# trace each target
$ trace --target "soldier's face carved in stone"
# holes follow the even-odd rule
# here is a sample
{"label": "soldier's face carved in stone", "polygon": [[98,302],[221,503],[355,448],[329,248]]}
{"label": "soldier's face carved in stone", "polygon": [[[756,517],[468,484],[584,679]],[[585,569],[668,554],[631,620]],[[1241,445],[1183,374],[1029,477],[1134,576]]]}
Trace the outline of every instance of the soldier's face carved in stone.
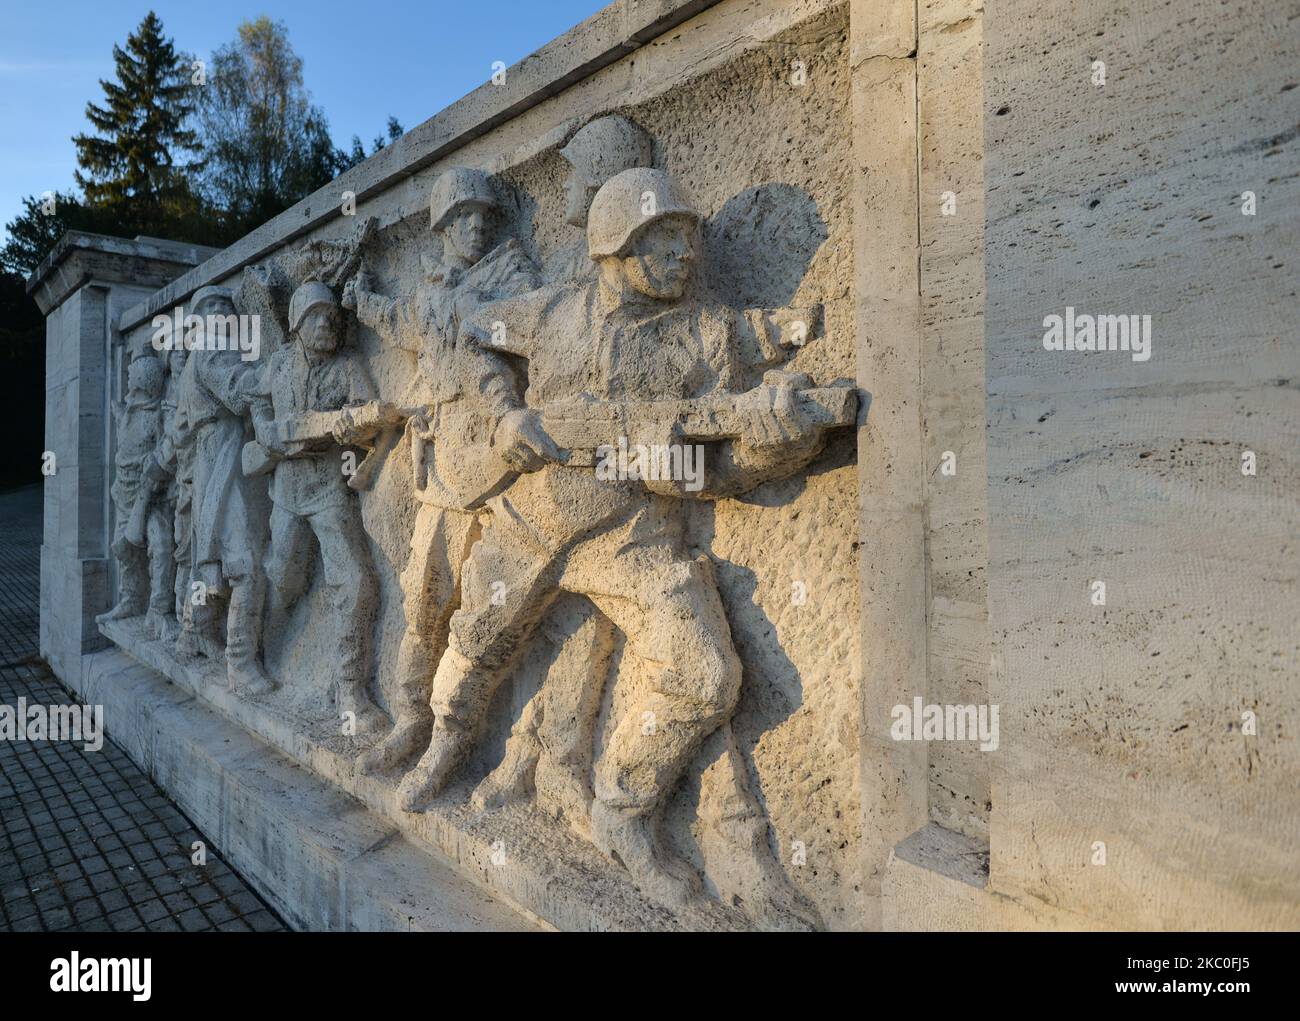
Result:
{"label": "soldier's face carved in stone", "polygon": [[220,328],[209,321],[209,317],[220,317],[233,316],[237,314],[233,302],[226,298],[218,296],[209,296],[194,306],[194,313],[202,320],[202,324],[195,339],[193,350],[204,350],[209,341],[216,342],[217,336],[208,337],[210,330]]}
{"label": "soldier's face carved in stone", "polygon": [[576,168],[571,168],[564,186],[566,203],[565,212],[566,222],[572,226],[586,227],[589,208],[597,188],[591,186]]}
{"label": "soldier's face carved in stone", "polygon": [[188,352],[183,344],[177,344],[172,347],[168,354],[168,361],[169,373],[173,379],[179,379],[184,369]]}
{"label": "soldier's face carved in stone", "polygon": [[150,357],[133,359],[128,369],[128,392],[149,399],[157,398],[161,394],[163,379],[160,362]]}
{"label": "soldier's face carved in stone", "polygon": [[461,259],[471,264],[477,262],[487,251],[489,239],[488,208],[480,203],[466,203],[459,208],[444,229],[443,237],[453,253]]}
{"label": "soldier's face carved in stone", "polygon": [[299,335],[308,350],[325,353],[331,353],[337,349],[339,330],[341,324],[338,309],[328,305],[320,304],[310,309],[304,316],[299,328]]}
{"label": "soldier's face carved in stone", "polygon": [[636,291],[648,297],[659,300],[674,300],[682,297],[689,282],[696,251],[698,228],[691,218],[683,216],[669,216],[650,225],[635,238],[627,255],[621,259],[621,270],[628,284]]}

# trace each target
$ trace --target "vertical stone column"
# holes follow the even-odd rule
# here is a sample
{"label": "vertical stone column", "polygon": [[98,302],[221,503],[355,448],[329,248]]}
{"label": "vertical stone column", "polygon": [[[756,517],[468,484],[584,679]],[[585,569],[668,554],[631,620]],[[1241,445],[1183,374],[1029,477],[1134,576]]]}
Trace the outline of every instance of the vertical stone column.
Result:
{"label": "vertical stone column", "polygon": [[46,318],[46,458],[50,463],[44,489],[44,533],[41,551],[40,652],[59,678],[76,687],[82,654],[102,644],[93,617],[111,606],[114,580],[108,555],[112,521],[108,494],[112,479],[112,420],[110,402],[118,391],[113,381],[122,368],[116,322],[122,311],[209,257],[215,249],[142,237],[130,240],[69,231],[29,279],[28,289]]}
{"label": "vertical stone column", "polygon": [[871,395],[869,414],[859,434],[860,549],[864,696],[862,724],[863,881],[872,905],[864,926],[880,928],[880,883],[893,845],[924,825],[927,817],[927,753],[923,742],[896,742],[890,737],[891,707],[925,695],[927,658],[924,519],[924,470],[921,425],[921,337],[917,187],[916,22],[913,0],[852,0],[850,11],[855,319],[859,385]]}

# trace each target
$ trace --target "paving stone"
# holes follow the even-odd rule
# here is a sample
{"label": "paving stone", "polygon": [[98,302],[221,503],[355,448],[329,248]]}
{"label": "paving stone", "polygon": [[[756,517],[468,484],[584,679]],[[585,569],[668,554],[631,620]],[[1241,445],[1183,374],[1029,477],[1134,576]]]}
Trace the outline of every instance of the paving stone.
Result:
{"label": "paving stone", "polygon": [[[72,742],[0,742],[0,931],[181,931],[214,930],[220,928],[283,930],[285,926],[256,894],[216,856],[211,843],[118,747],[108,739],[97,753]],[[42,491],[40,485],[0,494],[0,704],[65,705],[74,700],[39,659],[39,571]],[[197,839],[208,845],[208,869],[196,875],[189,861],[189,845]]]}

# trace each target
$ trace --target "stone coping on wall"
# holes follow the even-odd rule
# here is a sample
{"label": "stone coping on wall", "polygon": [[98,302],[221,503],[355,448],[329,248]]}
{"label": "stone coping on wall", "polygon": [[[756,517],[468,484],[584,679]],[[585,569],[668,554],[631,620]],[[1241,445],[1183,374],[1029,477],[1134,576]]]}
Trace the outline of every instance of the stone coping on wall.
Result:
{"label": "stone coping on wall", "polygon": [[307,712],[285,689],[254,700],[228,692],[224,664],[202,658],[184,660],[145,630],[143,617],[101,622],[100,632],[144,667],[157,672],[306,769],[363,803],[372,814],[394,826],[407,838],[445,857],[464,877],[519,910],[565,931],[728,931],[752,929],[753,925],[741,912],[702,897],[698,905],[675,913],[644,898],[624,872],[584,841],[531,805],[511,805],[479,813],[468,805],[471,781],[454,782],[422,813],[405,812],[397,805],[396,778],[354,775],[353,762],[367,746],[340,734],[334,717]]}
{"label": "stone coping on wall", "polygon": [[46,316],[72,293],[92,278],[141,286],[162,286],[189,267],[195,267],[207,261],[221,250],[212,247],[145,236],[129,239],[80,231],[67,231],[27,279],[26,288]]}
{"label": "stone coping on wall", "polygon": [[358,205],[474,140],[716,5],[721,0],[617,0],[508,68],[501,84],[487,81],[322,188],[159,290],[151,298],[123,312],[119,326],[124,332],[153,316],[156,312],[181,302],[201,286],[224,278],[341,215],[338,197],[345,190],[353,193]]}

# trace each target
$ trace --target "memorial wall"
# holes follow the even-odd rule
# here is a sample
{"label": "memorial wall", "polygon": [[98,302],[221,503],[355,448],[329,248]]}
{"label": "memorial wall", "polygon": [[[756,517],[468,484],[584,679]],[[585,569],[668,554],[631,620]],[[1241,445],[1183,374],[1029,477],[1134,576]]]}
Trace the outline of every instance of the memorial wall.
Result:
{"label": "memorial wall", "polygon": [[[1190,444],[1249,443],[1294,485],[1294,398],[1266,291],[1243,314],[1258,355],[1235,397],[1214,383],[1235,362],[1159,306],[1151,365],[1067,366],[1039,343],[1042,316],[1093,300],[1098,312],[1145,311],[1134,289],[1116,293],[1100,248],[1076,272],[1040,240],[1084,217],[1138,265],[1158,254],[1130,230],[1144,203],[1167,201],[1146,156],[1113,188],[1035,148],[1057,137],[1097,144],[1060,106],[1059,68],[1023,57],[1021,31],[1061,37],[1082,63],[1075,104],[1090,98],[1083,41],[1107,12],[991,11],[977,0],[922,4],[877,0],[619,0],[225,250],[70,234],[32,279],[48,321],[47,434],[62,467],[46,484],[41,650],[66,685],[105,707],[108,728],[291,923],[304,928],[816,929],[1284,925],[1297,919],[1295,748],[1294,644],[1281,641],[1295,579],[1277,555],[1295,537],[1276,474],[1268,486],[1254,552],[1274,589],[1231,567],[1232,589],[1261,603],[1231,637],[1191,623],[1197,602],[1153,563],[1189,542],[1160,528],[1171,506],[1192,517],[1205,481],[1173,481]],[[1137,113],[1127,128],[1171,161],[1210,141],[1193,130],[1147,142]],[[1240,767],[1196,767],[1199,748],[1243,743]],[[1103,520],[1092,515],[1142,486],[1128,458],[1164,480]],[[1219,191],[1244,190],[1251,160],[1227,155]],[[1248,436],[1256,398],[1291,431]],[[1239,806],[1232,834],[1195,814],[1226,799]],[[1278,221],[1249,228],[1295,241],[1295,202]],[[1231,731],[1246,708],[1268,719],[1249,737]],[[1105,612],[1088,602],[1097,578],[1111,579]],[[1247,134],[1266,137],[1275,112],[1262,108]],[[1121,892],[1140,880],[1149,892],[1140,908]],[[1245,92],[1224,102],[1223,118],[1252,104]],[[1105,98],[1124,106],[1122,66]],[[1208,200],[1175,196],[1183,219]],[[1196,880],[1170,857],[1194,856]],[[1165,681],[1187,697],[1161,702]]]}

